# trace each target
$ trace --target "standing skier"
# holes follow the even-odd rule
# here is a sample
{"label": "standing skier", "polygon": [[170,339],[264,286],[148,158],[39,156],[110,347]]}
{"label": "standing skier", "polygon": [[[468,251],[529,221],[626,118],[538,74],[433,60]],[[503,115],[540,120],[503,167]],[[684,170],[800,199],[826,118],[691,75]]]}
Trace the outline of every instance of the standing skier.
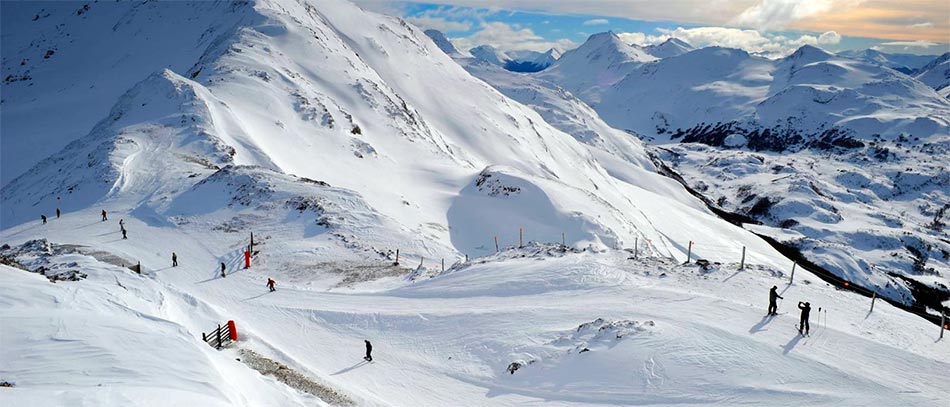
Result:
{"label": "standing skier", "polygon": [[266,284],[266,286],[269,288],[270,292],[274,292],[275,290],[275,282],[273,279],[269,278]]}
{"label": "standing skier", "polygon": [[120,227],[120,228],[124,229],[124,219],[120,219],[119,223]]}
{"label": "standing skier", "polygon": [[60,208],[56,208],[56,218],[60,218],[60,214],[61,214]]}
{"label": "standing skier", "polygon": [[107,211],[103,209],[101,212],[102,221],[107,221]]}
{"label": "standing skier", "polygon": [[178,266],[177,255],[174,251],[172,254],[172,267],[176,267]]}
{"label": "standing skier", "polygon": [[770,291],[769,296],[769,302],[768,315],[777,315],[777,304],[776,299],[784,299],[777,292],[777,286],[773,286]]}
{"label": "standing skier", "polygon": [[370,362],[373,360],[371,355],[372,351],[372,345],[369,340],[364,340],[365,343],[366,353],[364,360]]}
{"label": "standing skier", "polygon": [[226,277],[226,267],[225,263],[222,262],[220,265],[221,269],[221,275],[222,277]]}
{"label": "standing skier", "polygon": [[811,308],[809,302],[799,302],[798,306],[801,311],[801,315],[799,331],[801,335],[808,335],[810,330],[809,321],[809,316]]}

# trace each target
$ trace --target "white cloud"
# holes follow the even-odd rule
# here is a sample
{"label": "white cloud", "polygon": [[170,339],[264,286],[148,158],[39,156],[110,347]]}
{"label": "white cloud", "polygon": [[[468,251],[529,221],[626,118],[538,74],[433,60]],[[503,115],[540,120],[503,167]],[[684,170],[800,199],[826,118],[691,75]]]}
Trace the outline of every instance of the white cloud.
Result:
{"label": "white cloud", "polygon": [[841,39],[841,35],[834,31],[828,31],[818,36],[818,43],[824,45],[829,45],[836,44],[840,43]]}
{"label": "white cloud", "polygon": [[425,29],[434,29],[444,32],[442,33],[457,32],[462,32],[470,30],[473,25],[467,21],[451,21],[441,17],[434,17],[425,15],[419,16],[407,17],[406,20],[415,25]]}
{"label": "white cloud", "polygon": [[920,23],[913,24],[906,26],[909,28],[931,28],[935,25],[931,22],[922,22]]}
{"label": "white cloud", "polygon": [[600,25],[606,25],[610,22],[606,19],[599,18],[601,19],[591,19],[583,22],[583,25],[587,26]]}
{"label": "white cloud", "polygon": [[865,1],[863,0],[762,0],[761,3],[749,7],[732,20],[732,25],[756,28],[760,30],[774,30],[786,28],[791,22],[835,10],[841,10],[853,7]]}
{"label": "white cloud", "polygon": [[[716,46],[741,49],[751,53],[769,57],[781,57],[789,54],[803,45],[833,44],[840,40],[840,35],[833,32],[827,32],[818,37],[807,35],[791,38],[781,35],[764,34],[756,30],[724,27],[708,27],[686,28],[679,27],[675,29],[658,29],[659,35],[652,35],[639,32],[619,33],[618,36],[626,42],[644,45],[656,44],[662,42],[671,37],[684,41],[697,48]],[[827,41],[836,41],[822,44],[822,36]]]}
{"label": "white cloud", "polygon": [[915,40],[913,41],[898,41],[886,42],[879,45],[886,46],[892,46],[914,48],[929,48],[940,44],[934,42],[923,40]]}
{"label": "white cloud", "polygon": [[503,22],[482,22],[479,30],[470,36],[453,38],[451,40],[456,47],[463,52],[480,45],[490,45],[502,51],[523,50],[532,50],[542,52],[555,47],[560,50],[575,48],[578,44],[568,39],[548,40],[536,34],[529,28],[517,29]]}

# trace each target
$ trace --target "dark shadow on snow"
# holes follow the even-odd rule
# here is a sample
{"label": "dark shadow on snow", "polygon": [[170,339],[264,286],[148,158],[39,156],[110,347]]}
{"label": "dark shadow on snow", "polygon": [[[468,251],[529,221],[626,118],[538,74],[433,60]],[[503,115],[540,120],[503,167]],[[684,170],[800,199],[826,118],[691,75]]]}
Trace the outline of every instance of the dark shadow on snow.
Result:
{"label": "dark shadow on snow", "polygon": [[783,354],[787,355],[798,343],[802,338],[801,334],[796,334],[784,347]]}
{"label": "dark shadow on snow", "polygon": [[762,320],[749,329],[749,333],[752,334],[765,330],[764,328],[767,324],[771,322],[774,316],[768,315],[764,317],[763,316]]}
{"label": "dark shadow on snow", "polygon": [[352,366],[341,370],[331,374],[332,375],[339,375],[345,373],[363,366],[369,364],[369,362],[367,361],[362,361]]}

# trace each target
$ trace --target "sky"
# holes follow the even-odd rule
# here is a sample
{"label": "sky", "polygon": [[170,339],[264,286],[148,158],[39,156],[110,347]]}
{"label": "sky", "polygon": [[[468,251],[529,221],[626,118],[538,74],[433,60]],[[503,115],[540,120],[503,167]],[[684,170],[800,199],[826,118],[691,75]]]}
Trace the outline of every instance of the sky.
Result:
{"label": "sky", "polygon": [[739,48],[758,54],[773,57],[785,56],[802,45],[814,45],[834,52],[851,49],[875,49],[885,52],[935,55],[950,52],[950,1],[914,0],[509,0],[355,0],[363,7],[402,17],[422,28],[441,30],[463,51],[478,45],[488,44],[505,51],[526,49],[544,51],[553,47],[563,51],[576,47],[593,33],[612,31],[628,42],[645,45],[661,42],[671,37],[683,40],[696,47],[715,45]]}

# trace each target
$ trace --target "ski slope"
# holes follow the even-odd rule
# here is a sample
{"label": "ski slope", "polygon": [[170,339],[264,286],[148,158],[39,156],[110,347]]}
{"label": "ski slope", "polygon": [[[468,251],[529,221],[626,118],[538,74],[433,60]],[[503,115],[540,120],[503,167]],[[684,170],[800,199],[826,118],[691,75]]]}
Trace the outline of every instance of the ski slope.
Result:
{"label": "ski slope", "polygon": [[[554,406],[703,404],[834,405],[942,405],[950,350],[933,325],[880,301],[870,313],[868,299],[833,289],[800,268],[790,286],[786,271],[756,264],[724,264],[706,272],[659,257],[630,258],[626,251],[561,253],[556,245],[506,250],[499,255],[473,259],[441,273],[427,261],[428,273],[402,274],[341,285],[333,271],[355,261],[314,261],[312,274],[326,279],[301,278],[301,268],[272,267],[276,259],[295,256],[293,242],[273,238],[260,241],[261,252],[250,270],[237,267],[235,247],[247,239],[224,232],[190,232],[168,227],[154,227],[125,214],[112,214],[126,220],[130,240],[121,240],[115,220],[100,222],[96,213],[71,213],[44,226],[31,225],[4,231],[4,242],[17,243],[40,237],[62,244],[80,244],[142,263],[145,276],[76,253],[47,256],[50,265],[76,263],[90,275],[86,280],[50,283],[39,275],[5,266],[0,269],[3,337],[1,378],[17,384],[2,395],[10,405],[74,405],[80,403],[150,405],[184,404],[227,405],[323,405],[319,400],[291,389],[234,361],[237,347],[251,349],[286,364],[354,399],[358,405],[404,406],[545,404]],[[200,334],[229,319],[236,320],[241,339],[233,349],[217,352],[200,341]],[[599,319],[639,322],[620,339],[577,327]],[[813,306],[810,337],[798,336],[796,301],[809,300]],[[763,318],[769,286],[778,285],[784,298],[776,318]],[[374,342],[374,364],[360,364],[363,338]],[[511,375],[504,370],[511,362],[535,360]],[[269,276],[277,281],[277,292],[269,293],[263,285]],[[217,263],[227,262],[230,275],[218,277]],[[181,266],[171,269],[169,255],[175,250]]]}

